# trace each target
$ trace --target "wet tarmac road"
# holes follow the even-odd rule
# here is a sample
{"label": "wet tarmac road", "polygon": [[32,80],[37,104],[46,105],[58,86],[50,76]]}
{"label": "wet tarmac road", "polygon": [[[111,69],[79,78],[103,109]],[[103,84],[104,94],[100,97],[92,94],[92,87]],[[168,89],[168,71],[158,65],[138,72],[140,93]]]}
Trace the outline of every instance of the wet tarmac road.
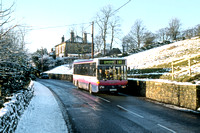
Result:
{"label": "wet tarmac road", "polygon": [[67,113],[66,117],[69,116],[68,120],[71,124],[71,132],[85,132],[89,133],[100,132],[109,132],[118,133],[131,132],[129,133],[138,132],[155,132],[170,133],[181,132],[185,133],[192,132],[200,132],[200,114],[171,109],[161,105],[150,102],[144,97],[137,97],[119,93],[118,95],[110,94],[99,94],[91,95],[87,92],[82,90],[77,89],[71,82],[58,80],[47,79],[39,79],[38,81],[46,86],[51,89],[61,102],[62,104],[63,113]]}

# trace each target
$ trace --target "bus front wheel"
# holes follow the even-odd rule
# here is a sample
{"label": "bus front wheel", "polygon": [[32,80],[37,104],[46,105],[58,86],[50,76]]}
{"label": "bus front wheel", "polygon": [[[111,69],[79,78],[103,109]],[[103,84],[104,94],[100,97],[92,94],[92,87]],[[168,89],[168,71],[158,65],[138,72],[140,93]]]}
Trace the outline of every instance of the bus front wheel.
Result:
{"label": "bus front wheel", "polygon": [[80,89],[78,80],[76,83],[77,89]]}
{"label": "bus front wheel", "polygon": [[89,84],[89,93],[92,94],[92,86],[93,85]]}

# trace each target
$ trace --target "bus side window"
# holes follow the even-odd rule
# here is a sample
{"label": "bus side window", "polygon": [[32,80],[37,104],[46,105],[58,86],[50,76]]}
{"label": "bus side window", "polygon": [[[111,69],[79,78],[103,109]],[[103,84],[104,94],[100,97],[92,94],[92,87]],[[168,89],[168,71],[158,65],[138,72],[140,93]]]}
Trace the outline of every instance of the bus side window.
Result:
{"label": "bus side window", "polygon": [[93,68],[93,76],[96,76],[96,68]]}
{"label": "bus side window", "polygon": [[96,63],[93,63],[92,67],[93,69],[93,76],[96,76],[96,69],[97,71],[96,67]]}
{"label": "bus side window", "polygon": [[106,77],[105,70],[103,68],[102,72],[101,76],[103,77],[100,78],[105,79]]}
{"label": "bus side window", "polygon": [[100,79],[101,81],[102,77],[102,69],[100,68],[98,68],[98,79]]}

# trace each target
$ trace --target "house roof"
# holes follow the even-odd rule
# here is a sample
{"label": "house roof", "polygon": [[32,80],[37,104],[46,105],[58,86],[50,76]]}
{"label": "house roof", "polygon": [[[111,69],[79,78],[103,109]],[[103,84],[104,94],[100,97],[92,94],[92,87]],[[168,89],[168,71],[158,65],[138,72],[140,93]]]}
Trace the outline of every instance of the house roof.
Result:
{"label": "house roof", "polygon": [[[76,37],[75,35],[74,42],[75,43],[83,43],[83,38],[77,35]],[[66,41],[56,45],[55,47],[61,44],[65,43],[69,43],[70,42],[71,44],[71,39],[70,39],[66,40]],[[87,44],[91,44],[91,42],[87,42]]]}
{"label": "house roof", "polygon": [[[77,36],[74,37],[74,42],[81,42],[79,43],[83,42],[83,38],[77,35]],[[65,42],[71,42],[71,39],[69,39]]]}

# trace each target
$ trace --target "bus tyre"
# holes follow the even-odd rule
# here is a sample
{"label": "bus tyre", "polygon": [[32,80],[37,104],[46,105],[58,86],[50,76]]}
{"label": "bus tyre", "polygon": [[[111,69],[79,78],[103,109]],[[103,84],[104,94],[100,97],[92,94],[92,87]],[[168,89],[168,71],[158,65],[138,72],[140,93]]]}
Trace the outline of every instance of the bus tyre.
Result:
{"label": "bus tyre", "polygon": [[92,86],[93,85],[89,84],[89,93],[92,94]]}
{"label": "bus tyre", "polygon": [[76,82],[77,88],[78,89],[80,89],[78,81]]}

